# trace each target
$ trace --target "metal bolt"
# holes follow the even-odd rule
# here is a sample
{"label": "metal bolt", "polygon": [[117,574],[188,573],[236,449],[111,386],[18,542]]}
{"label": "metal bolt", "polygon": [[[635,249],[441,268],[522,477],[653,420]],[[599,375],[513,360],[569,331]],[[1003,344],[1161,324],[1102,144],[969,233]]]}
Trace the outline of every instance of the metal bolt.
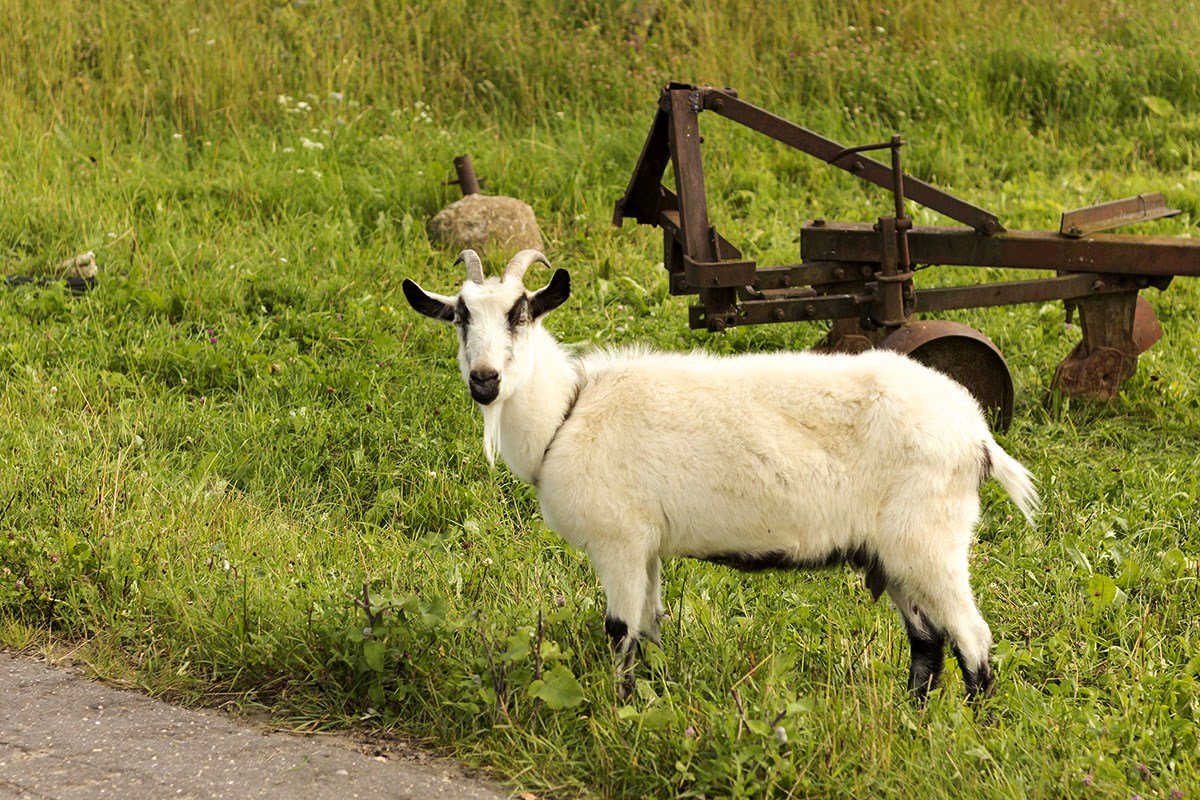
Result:
{"label": "metal bolt", "polygon": [[780,285],[785,288],[790,286],[791,279],[789,275],[785,274],[780,276]]}
{"label": "metal bolt", "polygon": [[756,277],[751,286],[756,291],[761,291],[761,279]]}
{"label": "metal bolt", "polygon": [[846,274],[844,268],[838,267],[833,270],[833,277],[839,280],[844,279]]}
{"label": "metal bolt", "polygon": [[719,317],[710,318],[709,325],[710,329],[715,332],[720,332],[724,330],[726,326],[725,320]]}
{"label": "metal bolt", "polygon": [[1092,283],[1091,289],[1093,292],[1101,290],[1105,288],[1106,284],[1101,280],[1097,280]]}
{"label": "metal bolt", "polygon": [[724,99],[719,97],[714,100],[713,105],[714,110],[719,111],[723,109],[724,105]]}
{"label": "metal bolt", "polygon": [[816,313],[816,309],[814,305],[808,303],[804,309],[806,315],[810,317],[814,316]]}
{"label": "metal bolt", "polygon": [[995,233],[998,229],[997,223],[993,220],[987,220],[984,224],[984,232],[988,234]]}
{"label": "metal bolt", "polygon": [[726,317],[726,321],[728,325],[732,326],[736,324],[736,319],[734,315],[730,315]]}
{"label": "metal bolt", "polygon": [[873,270],[869,265],[864,265],[860,267],[860,274],[864,277],[871,277]]}
{"label": "metal bolt", "polygon": [[774,318],[778,321],[782,321],[785,317],[785,313],[783,309],[777,307],[772,313]]}
{"label": "metal bolt", "polygon": [[826,220],[823,218],[815,218],[812,222],[812,227],[824,227],[826,224]]}
{"label": "metal bolt", "polygon": [[864,167],[863,162],[857,159],[853,164],[850,165],[849,170],[851,173],[855,173],[861,172]]}

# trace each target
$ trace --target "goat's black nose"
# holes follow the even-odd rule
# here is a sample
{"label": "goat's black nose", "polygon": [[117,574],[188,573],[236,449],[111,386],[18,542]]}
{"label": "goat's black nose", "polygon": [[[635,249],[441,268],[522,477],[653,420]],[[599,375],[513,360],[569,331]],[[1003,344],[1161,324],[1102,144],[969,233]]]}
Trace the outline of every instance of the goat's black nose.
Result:
{"label": "goat's black nose", "polygon": [[498,371],[492,369],[483,369],[470,371],[468,383],[472,397],[477,402],[485,405],[490,403],[498,396],[500,379]]}

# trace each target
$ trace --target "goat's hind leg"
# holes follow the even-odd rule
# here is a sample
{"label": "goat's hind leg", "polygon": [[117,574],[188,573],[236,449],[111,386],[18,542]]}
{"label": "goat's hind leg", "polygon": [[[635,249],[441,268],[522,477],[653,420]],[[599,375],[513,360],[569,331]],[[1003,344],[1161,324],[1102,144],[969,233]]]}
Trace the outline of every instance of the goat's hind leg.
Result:
{"label": "goat's hind leg", "polygon": [[929,692],[938,687],[943,669],[945,656],[945,636],[912,601],[898,587],[888,586],[888,593],[903,622],[910,643],[911,661],[908,682],[908,690],[916,703],[921,704],[926,700]]}
{"label": "goat's hind leg", "polygon": [[969,581],[965,550],[957,557],[945,563],[942,568],[927,576],[921,591],[914,593],[920,607],[934,625],[945,632],[961,669],[968,698],[974,699],[991,694],[993,680],[989,660],[991,641],[990,629],[978,610]]}

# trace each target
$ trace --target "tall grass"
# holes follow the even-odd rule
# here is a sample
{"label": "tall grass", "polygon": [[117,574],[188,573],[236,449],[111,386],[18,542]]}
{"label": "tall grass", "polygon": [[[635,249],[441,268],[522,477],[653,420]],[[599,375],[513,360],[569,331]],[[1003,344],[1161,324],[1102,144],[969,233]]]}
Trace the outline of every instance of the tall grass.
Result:
{"label": "tall grass", "polygon": [[[1191,236],[1200,217],[1200,72],[1195,60],[1200,18],[1168,3],[912,3],[656,2],[593,3],[173,2],[150,5],[0,0],[0,254],[5,272],[35,272],[86,248],[98,252],[100,287],[82,299],[35,287],[0,291],[0,641],[46,648],[64,640],[99,670],[184,699],[259,702],[305,729],[355,722],[449,749],[526,789],[558,795],[1160,797],[1197,792],[1198,596],[1200,284],[1185,280],[1150,296],[1167,331],[1113,406],[1043,404],[1052,369],[1079,337],[1054,304],[953,314],[988,333],[1006,354],[1018,385],[1017,416],[1005,445],[1035,470],[1048,504],[1040,526],[1029,530],[989,487],[973,579],[997,637],[998,694],[976,719],[954,670],[927,710],[911,709],[902,686],[907,643],[889,610],[868,604],[849,573],[735,577],[703,564],[674,563],[667,568],[668,631],[629,706],[615,702],[601,620],[603,597],[587,563],[542,525],[533,491],[482,460],[478,420],[452,364],[453,341],[403,306],[402,276],[448,291],[458,277],[425,237],[424,221],[451,197],[449,159],[470,150],[493,191],[527,199],[540,216],[552,261],[572,269],[576,295],[547,323],[569,341],[640,342],[732,352],[811,345],[818,326],[758,327],[715,338],[686,330],[686,302],[667,294],[654,232],[610,227],[611,212],[636,158],[659,85],[667,78],[736,86],[746,98],[852,144],[902,129],[912,170],[998,212],[1009,227],[1053,227],[1062,208],[1158,189],[1186,214],[1138,229]],[[729,239],[763,260],[795,259],[799,219],[872,219],[887,197],[811,160],[704,117],[705,155],[714,220]],[[955,270],[928,270],[924,285],[963,279]],[[768,726],[782,710],[787,743]]]}

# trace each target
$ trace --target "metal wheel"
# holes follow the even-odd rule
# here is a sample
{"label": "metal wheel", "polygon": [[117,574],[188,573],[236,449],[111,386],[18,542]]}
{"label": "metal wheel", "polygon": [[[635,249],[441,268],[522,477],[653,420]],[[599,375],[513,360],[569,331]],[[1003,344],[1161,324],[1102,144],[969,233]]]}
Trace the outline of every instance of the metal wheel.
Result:
{"label": "metal wheel", "polygon": [[982,333],[964,324],[942,320],[926,320],[906,324],[887,337],[879,346],[904,354],[925,365],[949,376],[964,386],[980,403],[993,426],[999,430],[1007,430],[1012,420],[1014,397],[1013,381],[1005,360],[996,346]]}

